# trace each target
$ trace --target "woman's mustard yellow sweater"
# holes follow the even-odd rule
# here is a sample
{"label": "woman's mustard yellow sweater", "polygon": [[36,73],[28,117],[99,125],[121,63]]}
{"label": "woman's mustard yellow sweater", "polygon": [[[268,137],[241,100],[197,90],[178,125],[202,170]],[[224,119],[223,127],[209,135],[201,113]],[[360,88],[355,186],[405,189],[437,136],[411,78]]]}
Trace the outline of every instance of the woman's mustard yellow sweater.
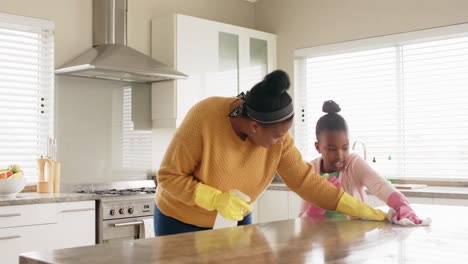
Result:
{"label": "woman's mustard yellow sweater", "polygon": [[213,227],[217,211],[208,211],[197,206],[194,201],[196,185],[201,182],[222,191],[239,190],[255,201],[271,182],[276,170],[288,187],[302,197],[306,201],[328,210],[335,210],[343,191],[336,188],[325,179],[315,172],[312,165],[305,162],[296,147],[290,133],[286,134],[282,143],[266,148],[256,145],[249,140],[242,141],[235,133],[232,128],[228,117],[230,105],[237,98],[211,97],[200,102],[191,109],[176,132],[166,152],[157,175],[158,184],[155,199],[156,204],[162,213],[185,223],[203,227]]}

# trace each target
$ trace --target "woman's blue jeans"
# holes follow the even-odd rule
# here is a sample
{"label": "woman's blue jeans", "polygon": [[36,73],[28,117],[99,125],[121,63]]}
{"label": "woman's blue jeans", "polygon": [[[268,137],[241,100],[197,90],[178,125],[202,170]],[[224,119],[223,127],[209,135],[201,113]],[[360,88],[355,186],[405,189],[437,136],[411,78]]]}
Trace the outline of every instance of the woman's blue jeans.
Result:
{"label": "woman's blue jeans", "polygon": [[[210,228],[200,227],[182,222],[171,217],[164,215],[155,205],[154,212],[154,224],[155,236],[162,236],[182,233],[199,231],[212,229]],[[243,220],[238,222],[238,226],[243,225],[248,225],[252,223],[252,215],[251,213],[245,216]]]}

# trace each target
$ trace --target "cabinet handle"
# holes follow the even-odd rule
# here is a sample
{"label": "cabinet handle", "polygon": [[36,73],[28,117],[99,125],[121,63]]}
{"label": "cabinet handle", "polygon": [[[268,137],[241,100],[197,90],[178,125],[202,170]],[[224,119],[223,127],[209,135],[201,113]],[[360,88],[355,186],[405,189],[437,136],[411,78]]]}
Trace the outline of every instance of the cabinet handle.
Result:
{"label": "cabinet handle", "polygon": [[21,216],[21,213],[13,213],[9,214],[0,214],[0,217],[14,217]]}
{"label": "cabinet handle", "polygon": [[8,236],[0,237],[0,240],[4,240],[13,239],[21,238],[21,236],[19,235],[10,235],[12,236]]}
{"label": "cabinet handle", "polygon": [[74,209],[62,210],[61,213],[65,213],[78,212],[89,211],[93,211],[96,209],[92,208],[83,208],[79,209]]}
{"label": "cabinet handle", "polygon": [[136,222],[132,222],[120,223],[114,224],[114,227],[120,227],[125,226],[138,225],[143,224],[143,221],[134,221]]}

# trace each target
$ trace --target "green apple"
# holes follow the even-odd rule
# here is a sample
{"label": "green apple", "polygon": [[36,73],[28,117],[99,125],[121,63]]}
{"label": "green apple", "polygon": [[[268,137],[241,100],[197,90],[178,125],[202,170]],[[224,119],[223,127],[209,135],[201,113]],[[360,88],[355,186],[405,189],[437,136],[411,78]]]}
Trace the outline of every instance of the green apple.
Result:
{"label": "green apple", "polygon": [[14,173],[20,172],[22,171],[19,165],[15,164],[14,165],[10,165],[9,170],[10,170]]}

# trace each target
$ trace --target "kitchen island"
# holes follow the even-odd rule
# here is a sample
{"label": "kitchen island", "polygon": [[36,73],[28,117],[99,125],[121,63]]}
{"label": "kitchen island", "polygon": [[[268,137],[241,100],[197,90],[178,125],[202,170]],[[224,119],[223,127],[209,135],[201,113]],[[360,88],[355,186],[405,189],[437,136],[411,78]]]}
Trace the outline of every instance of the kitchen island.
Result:
{"label": "kitchen island", "polygon": [[65,264],[86,263],[106,264],[129,263],[325,263],[466,263],[468,259],[466,244],[468,236],[468,226],[464,223],[468,216],[468,208],[455,206],[413,205],[419,214],[431,216],[434,222],[428,227],[408,227],[396,226],[386,222],[356,221],[325,222],[308,219],[298,219],[232,228],[206,231],[140,240],[124,241],[85,247],[26,253],[21,255],[20,264],[57,263]]}

